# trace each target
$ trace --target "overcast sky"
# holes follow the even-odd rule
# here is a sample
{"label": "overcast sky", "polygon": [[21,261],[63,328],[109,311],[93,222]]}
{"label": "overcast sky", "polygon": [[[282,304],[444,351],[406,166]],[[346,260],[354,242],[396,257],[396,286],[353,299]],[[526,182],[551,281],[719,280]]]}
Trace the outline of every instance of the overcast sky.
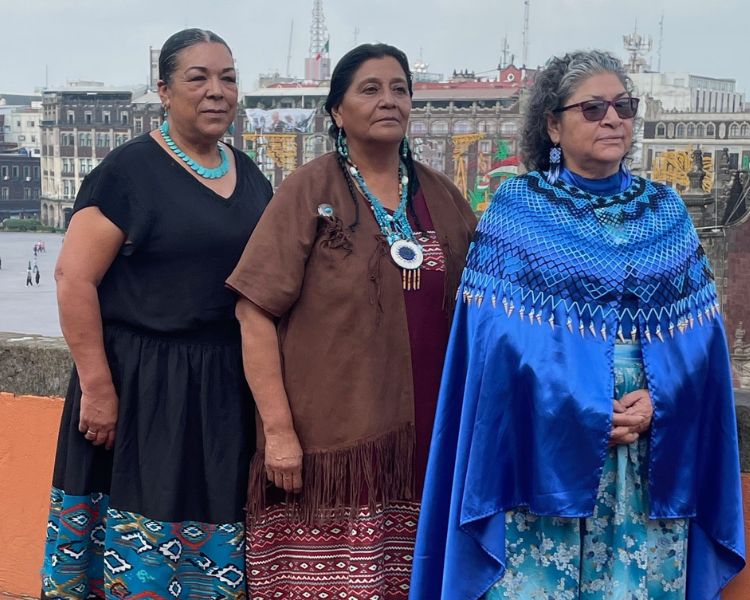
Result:
{"label": "overcast sky", "polygon": [[[249,91],[256,87],[258,73],[276,70],[285,75],[291,23],[294,19],[290,74],[302,77],[309,44],[313,0],[0,0],[0,28],[3,51],[0,55],[0,93],[28,93],[45,84],[45,67],[50,86],[58,86],[75,79],[102,81],[110,85],[146,83],[148,76],[148,46],[158,47],[172,33],[187,26],[213,29],[231,45],[241,74],[241,90]],[[662,71],[687,71],[698,75],[736,78],[739,91],[750,93],[750,1],[743,0],[530,0],[529,65],[542,64],[552,55],[578,48],[603,48],[625,57],[621,36],[633,31],[636,21],[640,33],[653,36],[652,67],[656,69],[660,16],[664,14]],[[523,0],[323,0],[333,63],[354,44],[356,28],[358,43],[380,41],[400,46],[414,63],[421,53],[431,71],[448,75],[455,69],[469,69],[478,73],[495,69],[500,59],[505,35],[518,64],[522,53]]]}

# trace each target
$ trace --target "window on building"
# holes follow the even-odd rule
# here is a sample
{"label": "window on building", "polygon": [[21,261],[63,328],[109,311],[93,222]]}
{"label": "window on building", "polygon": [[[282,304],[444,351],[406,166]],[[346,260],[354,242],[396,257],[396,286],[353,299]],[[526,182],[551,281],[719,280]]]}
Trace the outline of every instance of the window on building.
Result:
{"label": "window on building", "polygon": [[730,138],[734,138],[739,137],[739,125],[736,123],[732,123],[729,127],[729,136]]}
{"label": "window on building", "polygon": [[514,135],[517,131],[517,123],[513,120],[508,120],[501,123],[501,135],[506,137]]}
{"label": "window on building", "polygon": [[740,137],[741,137],[745,138],[750,137],[750,125],[747,123],[743,123],[740,127]]}
{"label": "window on building", "polygon": [[491,140],[480,140],[478,144],[478,149],[480,153],[484,154],[488,154],[491,152],[492,144]]}
{"label": "window on building", "polygon": [[79,133],[79,141],[78,145],[84,147],[90,147],[92,144],[91,134],[89,133]]}
{"label": "window on building", "polygon": [[31,168],[28,166],[24,166],[23,169],[23,176],[27,181],[30,180],[31,176]]}
{"label": "window on building", "polygon": [[143,133],[143,121],[142,117],[136,117],[138,118],[134,118],[134,133],[138,134]]}
{"label": "window on building", "polygon": [[687,125],[687,137],[691,138],[695,137],[696,132],[695,125],[691,123]]}
{"label": "window on building", "polygon": [[0,167],[0,179],[5,180],[9,179],[9,173],[8,166],[4,166],[6,165]]}
{"label": "window on building", "polygon": [[0,199],[4,200],[8,200],[9,198],[9,188],[7,187],[4,187],[0,188]]}
{"label": "window on building", "polygon": [[37,166],[35,166],[33,170],[33,174],[34,180],[39,180],[40,178],[40,168]]}
{"label": "window on building", "polygon": [[705,137],[705,126],[703,123],[699,123],[696,127],[696,137],[701,138]]}
{"label": "window on building", "polygon": [[153,130],[158,129],[160,125],[160,119],[157,117],[152,117],[150,120],[150,129]]}
{"label": "window on building", "polygon": [[658,123],[656,126],[655,136],[658,137],[662,138],[666,136],[666,127],[664,123]]}
{"label": "window on building", "polygon": [[449,130],[448,122],[444,120],[437,120],[432,123],[431,128],[432,129],[431,134],[442,135],[448,134]]}
{"label": "window on building", "polygon": [[11,165],[11,178],[14,179],[18,179],[19,177],[19,168],[17,165],[13,165],[12,167]]}
{"label": "window on building", "polygon": [[32,198],[32,188],[26,187],[24,189],[24,198],[27,200],[31,200]]}
{"label": "window on building", "polygon": [[84,120],[86,124],[91,124],[92,122],[92,113],[87,111],[87,112],[84,113]]}
{"label": "window on building", "polygon": [[715,125],[712,123],[708,123],[706,127],[706,136],[710,138],[712,138],[716,136]]}
{"label": "window on building", "polygon": [[474,129],[471,121],[467,120],[456,120],[453,127],[453,132],[458,134],[465,133],[472,133]]}
{"label": "window on building", "polygon": [[28,127],[35,127],[35,122],[33,121],[28,121],[27,124]]}
{"label": "window on building", "polygon": [[681,123],[678,123],[676,127],[676,132],[675,134],[676,138],[685,138],[686,134],[686,128],[685,124]]}
{"label": "window on building", "polygon": [[110,148],[110,138],[109,134],[103,133],[97,133],[96,136],[96,143],[97,147],[104,148]]}
{"label": "window on building", "polygon": [[110,123],[110,112],[106,111],[104,111],[102,117],[103,115],[103,122],[105,125],[109,125]]}
{"label": "window on building", "polygon": [[129,117],[128,113],[123,112],[122,114],[121,112],[120,118],[121,124],[126,125],[127,125],[129,121]]}
{"label": "window on building", "polygon": [[424,134],[427,133],[427,126],[424,120],[415,120],[410,123],[410,131],[412,135]]}
{"label": "window on building", "polygon": [[68,124],[74,124],[75,119],[75,115],[74,111],[68,111],[67,114],[67,120]]}

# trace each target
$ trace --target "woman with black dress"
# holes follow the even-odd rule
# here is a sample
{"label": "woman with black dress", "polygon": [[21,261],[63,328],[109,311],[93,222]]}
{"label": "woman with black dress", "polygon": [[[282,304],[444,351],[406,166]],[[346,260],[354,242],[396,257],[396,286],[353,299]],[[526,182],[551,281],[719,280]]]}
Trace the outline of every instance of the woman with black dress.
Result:
{"label": "woman with black dress", "polygon": [[61,326],[75,362],[60,429],[42,578],[44,594],[50,598],[131,597],[164,598],[244,598],[243,521],[249,458],[254,447],[252,398],[243,377],[239,330],[234,314],[235,297],[223,285],[271,195],[270,185],[249,157],[220,141],[236,115],[237,89],[233,58],[226,42],[211,32],[189,28],[174,35],[164,44],[159,61],[159,94],[167,117],[159,130],[138,137],[110,153],[83,182],[56,271]]}

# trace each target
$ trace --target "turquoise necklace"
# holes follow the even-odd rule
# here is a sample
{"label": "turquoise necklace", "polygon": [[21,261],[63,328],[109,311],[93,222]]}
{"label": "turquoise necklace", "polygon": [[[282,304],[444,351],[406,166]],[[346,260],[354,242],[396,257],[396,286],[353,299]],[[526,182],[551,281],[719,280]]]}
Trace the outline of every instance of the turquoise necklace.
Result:
{"label": "turquoise necklace", "polygon": [[403,161],[399,161],[399,190],[400,200],[397,208],[391,215],[385,208],[378,198],[369,190],[364,179],[356,165],[346,156],[350,173],[370,205],[381,232],[390,246],[390,253],[393,260],[402,270],[403,285],[405,289],[419,289],[420,279],[419,270],[424,258],[423,250],[416,238],[407,217],[408,185],[408,179],[406,166]]}
{"label": "turquoise necklace", "polygon": [[229,171],[229,161],[225,152],[221,145],[217,143],[217,147],[221,158],[220,166],[213,168],[205,167],[199,164],[178,147],[169,134],[169,124],[165,119],[159,129],[161,135],[164,141],[171,151],[190,167],[196,173],[200,176],[206,179],[217,179],[222,177]]}

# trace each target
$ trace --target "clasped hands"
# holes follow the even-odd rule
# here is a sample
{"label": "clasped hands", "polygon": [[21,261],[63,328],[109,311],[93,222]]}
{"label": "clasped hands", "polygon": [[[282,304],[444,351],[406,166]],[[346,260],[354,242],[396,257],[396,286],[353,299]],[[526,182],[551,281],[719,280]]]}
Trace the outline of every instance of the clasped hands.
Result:
{"label": "clasped hands", "polygon": [[621,399],[614,399],[612,429],[610,433],[609,445],[613,446],[634,443],[640,435],[649,429],[653,414],[653,406],[649,392],[645,389],[639,389],[623,395]]}

